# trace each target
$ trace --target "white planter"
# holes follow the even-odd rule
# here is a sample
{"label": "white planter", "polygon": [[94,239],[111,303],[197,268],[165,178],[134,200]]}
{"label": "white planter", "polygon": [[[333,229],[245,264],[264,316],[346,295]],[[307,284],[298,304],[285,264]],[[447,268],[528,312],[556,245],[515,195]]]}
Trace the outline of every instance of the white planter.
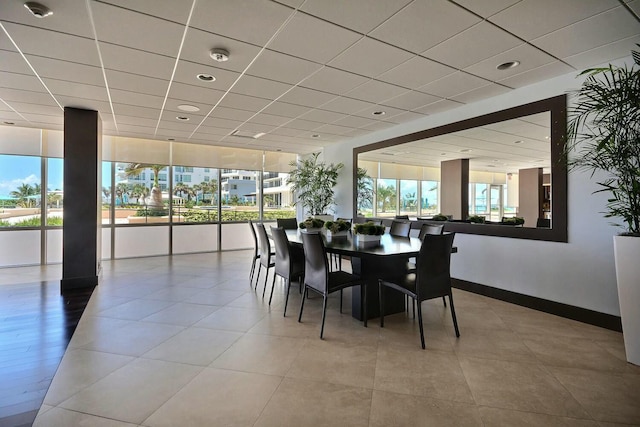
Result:
{"label": "white planter", "polygon": [[380,235],[374,236],[376,235],[370,235],[356,234],[356,242],[357,246],[365,246],[369,247],[376,246],[380,244],[381,237]]}
{"label": "white planter", "polygon": [[640,365],[640,250],[640,237],[626,236],[614,236],[614,248],[617,284],[625,348],[627,361],[636,365]]}
{"label": "white planter", "polygon": [[334,238],[347,237],[349,233],[349,230],[339,231],[334,233],[327,229],[324,229],[327,238]]}

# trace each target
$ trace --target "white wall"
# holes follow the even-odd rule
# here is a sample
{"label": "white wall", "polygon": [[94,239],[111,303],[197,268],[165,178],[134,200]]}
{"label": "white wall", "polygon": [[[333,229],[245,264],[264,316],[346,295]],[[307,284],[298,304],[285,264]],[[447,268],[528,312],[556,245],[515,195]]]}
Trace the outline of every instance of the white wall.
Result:
{"label": "white wall", "polygon": [[[606,202],[606,194],[590,194],[596,189],[595,180],[585,173],[570,172],[568,182],[568,243],[545,242],[530,240],[457,234],[455,243],[460,251],[452,257],[452,275],[457,278],[537,297],[619,316],[612,238],[620,229],[609,225],[609,221],[601,216]],[[341,216],[351,216],[353,203],[351,174],[352,148],[373,143],[393,137],[465,119],[562,94],[579,87],[582,80],[576,78],[577,72],[515,90],[503,95],[448,111],[324,148],[324,159],[330,162],[344,161],[345,166],[336,189],[338,203],[337,214]],[[633,62],[627,57],[628,64]]]}

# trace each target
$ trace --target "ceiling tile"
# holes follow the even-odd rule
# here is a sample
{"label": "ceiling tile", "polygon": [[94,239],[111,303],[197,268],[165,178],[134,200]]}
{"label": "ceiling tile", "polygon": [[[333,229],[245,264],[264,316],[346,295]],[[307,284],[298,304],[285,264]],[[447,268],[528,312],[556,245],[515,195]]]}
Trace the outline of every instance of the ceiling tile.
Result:
{"label": "ceiling tile", "polygon": [[[180,60],[182,59],[200,64],[231,71],[242,72],[251,62],[260,51],[260,47],[244,42],[194,28],[190,28],[187,33]],[[221,48],[226,49],[229,53],[229,60],[225,62],[216,62],[210,56],[210,51],[214,48]],[[198,71],[198,73],[203,72],[207,71]]]}
{"label": "ceiling tile", "polygon": [[0,87],[4,88],[24,90],[36,92],[46,92],[45,88],[33,74],[22,74],[10,72],[0,72]]}
{"label": "ceiling tile", "polygon": [[462,105],[461,103],[445,99],[442,99],[431,104],[415,109],[415,111],[424,114],[430,115],[453,109],[458,107]]}
{"label": "ceiling tile", "polygon": [[[555,61],[555,58],[527,44],[523,44],[515,48],[507,50],[499,54],[465,68],[464,71],[489,80],[494,81],[530,70]],[[520,63],[517,67],[505,70],[499,70],[496,66],[511,61],[519,61]]]}
{"label": "ceiling tile", "polygon": [[302,133],[306,134],[307,132],[303,130],[283,127],[278,127],[272,131],[269,135],[264,136],[269,140],[277,140],[281,136],[289,136],[294,137],[299,135]]}
{"label": "ceiling tile", "polygon": [[150,108],[161,109],[164,98],[159,96],[150,95],[116,89],[110,90],[112,102],[122,104],[132,105]]}
{"label": "ceiling tile", "polygon": [[329,124],[325,124],[313,130],[316,131],[322,135],[323,134],[343,135],[348,132],[352,130],[354,128],[348,127]]}
{"label": "ceiling tile", "polygon": [[127,48],[106,43],[100,43],[100,47],[105,69],[110,69],[148,76],[163,79],[168,81],[170,79],[174,65],[174,60],[165,56],[160,55]]}
{"label": "ceiling tile", "polygon": [[333,67],[356,73],[364,76],[375,77],[396,66],[410,59],[413,55],[405,51],[367,37],[365,37],[353,45],[329,63]]}
{"label": "ceiling tile", "polygon": [[[174,81],[210,89],[214,89],[226,91],[236,80],[240,76],[239,72],[196,63],[184,60],[180,60],[176,69],[174,77]],[[208,82],[202,81],[196,77],[200,74],[208,74],[214,77],[216,81]]]}
{"label": "ceiling tile", "polygon": [[619,2],[615,0],[524,0],[491,17],[490,21],[528,41],[557,30],[617,6],[619,6]]}
{"label": "ceiling tile", "polygon": [[299,130],[306,131],[315,129],[323,124],[316,122],[300,119],[293,119],[286,124],[286,128]]}
{"label": "ceiling tile", "polygon": [[137,0],[133,2],[129,0],[101,0],[101,2],[116,5],[128,9],[144,13],[148,15],[157,17],[182,24],[186,24],[192,4],[192,1],[184,1],[177,3],[173,0]]}
{"label": "ceiling tile", "polygon": [[244,110],[255,112],[259,111],[265,107],[270,101],[266,99],[244,95],[231,93],[227,93],[227,95],[220,101],[219,106]]}
{"label": "ceiling tile", "polygon": [[[249,119],[256,114],[250,111],[236,109],[219,106],[212,111],[211,116],[214,117],[239,121],[244,121]],[[210,108],[204,113],[206,114],[209,112]]]}
{"label": "ceiling tile", "polygon": [[320,69],[322,65],[277,52],[264,50],[248,70],[247,74],[268,79],[287,83],[296,84],[311,74]]}
{"label": "ceiling tile", "polygon": [[212,127],[220,129],[229,129],[228,133],[233,130],[240,126],[244,122],[234,120],[230,120],[209,116],[204,122],[201,127]]}
{"label": "ceiling tile", "polygon": [[430,58],[457,68],[461,69],[502,52],[520,45],[521,41],[512,35],[497,27],[486,22],[481,22],[441,43],[424,52],[423,55]]}
{"label": "ceiling tile", "polygon": [[[148,52],[156,53],[175,57],[178,53],[184,30],[184,26],[168,21],[140,13],[133,12],[126,9],[98,2],[91,2],[98,41],[130,47]],[[127,25],[113,25],[119,22]],[[144,31],[139,30],[144,27]]]}
{"label": "ceiling tile", "polygon": [[458,4],[485,18],[495,14],[503,10],[512,5],[517,3],[522,0],[485,0],[481,1],[473,0],[453,0],[453,2]]}
{"label": "ceiling tile", "polygon": [[404,123],[424,118],[425,114],[409,111],[407,111],[391,117],[385,115],[385,121],[396,123]]}
{"label": "ceiling tile", "polygon": [[575,70],[571,67],[559,61],[554,61],[554,62],[505,78],[498,82],[502,84],[514,88],[522,87],[531,84],[554,77],[565,74],[570,73]]}
{"label": "ceiling tile", "polygon": [[359,34],[305,14],[298,13],[287,24],[274,40],[269,45],[269,49],[285,53],[323,64],[329,61],[362,37]]}
{"label": "ceiling tile", "polygon": [[340,119],[345,117],[345,114],[321,109],[314,109],[300,116],[301,119],[303,119],[321,123],[332,123]]}
{"label": "ceiling tile", "polygon": [[276,99],[284,93],[290,88],[290,85],[274,81],[247,75],[243,75],[231,90],[234,93],[254,96],[271,99]]}
{"label": "ceiling tile", "polygon": [[167,80],[131,74],[129,73],[113,70],[106,70],[107,81],[110,89],[117,89],[138,92],[152,95],[161,96],[165,96],[169,83]]}
{"label": "ceiling tile", "polygon": [[94,39],[85,38],[46,30],[35,27],[29,27],[6,22],[2,23],[23,53],[36,55],[90,65],[99,66],[99,60],[96,49]]}
{"label": "ceiling tile", "polygon": [[56,97],[63,96],[77,98],[97,100],[105,102],[109,101],[107,91],[104,86],[98,86],[81,84],[73,82],[49,79],[45,78],[44,81],[48,88]]}
{"label": "ceiling tile", "polygon": [[294,118],[299,116],[310,111],[309,107],[292,104],[281,102],[275,102],[264,109],[264,113],[287,117]]}
{"label": "ceiling tile", "polygon": [[359,128],[367,126],[378,122],[378,120],[371,119],[363,117],[355,116],[347,116],[333,123],[332,124],[354,128]]}
{"label": "ceiling tile", "polygon": [[45,19],[40,19],[33,16],[25,7],[23,1],[2,1],[1,11],[3,23],[8,22],[23,24],[27,26],[38,27],[43,29],[86,37],[93,38],[93,34],[89,20],[86,6],[75,1],[71,0],[61,1],[59,0],[54,2],[47,2],[47,4],[54,13]]}
{"label": "ceiling tile", "polygon": [[266,113],[262,112],[257,115],[251,118],[251,122],[259,123],[264,124],[271,125],[280,126],[290,121],[292,119],[289,117],[279,116]]}
{"label": "ceiling tile", "polygon": [[[63,115],[55,116],[44,115],[32,114],[24,114],[24,117],[28,120],[32,122],[40,123],[50,125],[50,124],[63,125],[64,123],[64,119]],[[46,127],[49,128],[49,126]]]}
{"label": "ceiling tile", "polygon": [[400,95],[407,92],[406,89],[398,86],[375,80],[371,80],[361,85],[345,94],[349,97],[369,102],[379,103],[383,101]]}
{"label": "ceiling tile", "polygon": [[[43,103],[37,104],[33,103],[12,101],[5,99],[0,93],[0,98],[7,102],[10,106],[20,113],[25,114],[29,113],[56,116],[63,115],[63,110],[59,108],[57,104],[49,97],[50,101],[47,103]],[[0,104],[5,105],[1,103],[1,101]]]}
{"label": "ceiling tile", "polygon": [[412,110],[420,107],[434,102],[438,100],[439,98],[435,96],[416,91],[409,91],[409,92],[394,98],[386,100],[384,103],[385,107],[386,105],[405,110]]}
{"label": "ceiling tile", "polygon": [[0,50],[0,70],[5,71],[24,74],[31,74],[32,72],[20,54],[16,51]]}
{"label": "ceiling tile", "polygon": [[420,53],[481,21],[481,19],[456,5],[451,2],[440,1],[415,1],[396,14],[380,26],[371,32],[370,36],[416,53]]}
{"label": "ceiling tile", "polygon": [[11,101],[28,103],[29,104],[56,105],[54,100],[47,92],[35,91],[26,91],[12,88],[0,87],[0,97],[11,105]]}
{"label": "ceiling tile", "polygon": [[104,79],[100,67],[87,65],[30,55],[26,55],[29,61],[36,71],[42,77],[46,77],[61,80],[71,81],[81,83],[95,85],[104,85]]}
{"label": "ceiling tile", "polygon": [[460,71],[455,73],[451,74],[419,88],[420,91],[444,98],[449,98],[455,95],[484,86],[488,83],[487,81],[478,77]]}
{"label": "ceiling tile", "polygon": [[336,95],[324,92],[322,92],[298,86],[291,89],[278,100],[288,103],[313,107],[321,105],[335,98]]}
{"label": "ceiling tile", "polygon": [[[98,111],[102,114],[109,116],[111,116],[111,108],[109,103],[105,101],[87,99],[72,97],[60,96],[56,97],[63,107],[69,107],[92,110]],[[156,114],[158,113],[156,110]]]}
{"label": "ceiling tile", "polygon": [[419,56],[416,56],[411,59],[380,75],[378,79],[410,89],[414,89],[427,84],[433,81],[457,71],[453,68],[449,67]]}
{"label": "ceiling tile", "polygon": [[452,97],[451,99],[463,103],[470,103],[495,96],[501,95],[512,90],[500,85],[491,83],[487,85]]}
{"label": "ceiling tile", "polygon": [[124,104],[117,104],[113,104],[116,120],[119,115],[133,116],[131,117],[138,117],[157,120],[159,117],[159,111],[156,109],[149,108]]}
{"label": "ceiling tile", "polygon": [[572,56],[564,57],[563,60],[572,66],[580,70],[597,65],[606,63],[619,58],[623,58],[629,56],[632,50],[638,50],[638,44],[640,44],[640,36],[634,36],[632,37],[623,39],[594,49],[588,50]]}
{"label": "ceiling tile", "polygon": [[323,105],[322,109],[328,110],[341,113],[349,114],[353,114],[370,106],[370,103],[365,102],[345,97],[339,97]]}
{"label": "ceiling tile", "polygon": [[174,99],[178,99],[192,102],[197,104],[214,105],[217,103],[224,93],[223,91],[212,89],[206,89],[196,86],[189,85],[177,82],[174,82],[171,86],[171,88],[169,96]]}
{"label": "ceiling tile", "polygon": [[117,118],[118,125],[134,125],[150,127],[155,129],[156,124],[157,126],[158,117],[152,118],[144,118],[132,116],[122,115],[118,115]]}
{"label": "ceiling tile", "polygon": [[304,81],[301,86],[325,92],[341,95],[358,86],[368,81],[368,78],[329,67],[323,67],[322,69],[315,73]]}
{"label": "ceiling tile", "polygon": [[532,40],[533,44],[561,58],[570,56],[626,38],[640,35],[640,22],[622,6],[621,6],[559,30],[545,36]]}
{"label": "ceiling tile", "polygon": [[216,1],[213,6],[211,2],[205,1],[197,2],[190,26],[258,45],[264,45],[277,31],[294,10],[270,0],[235,0],[233,1]]}
{"label": "ceiling tile", "polygon": [[[405,110],[385,105],[370,104],[369,106],[354,113],[353,114],[360,117],[371,118],[375,118],[379,121],[382,116],[386,120],[387,117],[391,117],[405,112]],[[374,112],[378,112],[383,110],[385,114],[381,116],[373,114]]]}
{"label": "ceiling tile", "polygon": [[374,7],[369,0],[353,0],[347,1],[329,0],[307,0],[303,5],[302,10],[313,15],[366,34],[386,20],[412,0],[387,0],[376,3]]}

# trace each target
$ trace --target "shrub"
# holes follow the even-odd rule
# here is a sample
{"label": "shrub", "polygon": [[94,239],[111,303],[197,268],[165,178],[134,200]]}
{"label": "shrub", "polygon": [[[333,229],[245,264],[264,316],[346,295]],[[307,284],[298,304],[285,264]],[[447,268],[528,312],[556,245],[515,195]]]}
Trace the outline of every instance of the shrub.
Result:
{"label": "shrub", "polygon": [[487,219],[483,216],[476,215],[472,215],[468,217],[468,221],[472,223],[481,223],[481,224],[485,223],[485,219]]}
{"label": "shrub", "polygon": [[316,218],[307,218],[306,220],[298,224],[300,229],[316,228],[320,228],[324,225],[324,221],[320,219]]}
{"label": "shrub", "polygon": [[328,221],[324,223],[324,228],[325,228],[333,233],[335,233],[343,231],[348,231],[351,227],[351,223],[347,221],[341,220],[337,220],[335,221]]}
{"label": "shrub", "polygon": [[385,232],[385,227],[381,225],[377,225],[370,221],[368,222],[362,223],[354,225],[354,230],[356,234],[371,235],[383,235]]}
{"label": "shrub", "polygon": [[433,221],[447,221],[448,219],[448,217],[447,216],[440,213],[435,215],[432,218]]}

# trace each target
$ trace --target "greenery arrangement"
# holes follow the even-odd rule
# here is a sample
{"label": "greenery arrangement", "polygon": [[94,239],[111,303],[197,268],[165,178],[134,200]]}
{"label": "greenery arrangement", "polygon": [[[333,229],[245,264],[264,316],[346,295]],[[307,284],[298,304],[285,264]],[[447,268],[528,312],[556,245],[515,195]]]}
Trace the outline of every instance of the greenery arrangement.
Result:
{"label": "greenery arrangement", "polygon": [[356,185],[357,191],[357,208],[358,212],[362,212],[365,209],[371,209],[373,205],[373,180],[367,173],[367,169],[359,167],[357,169],[357,181]]}
{"label": "greenery arrangement", "polygon": [[447,221],[448,219],[448,217],[447,216],[440,213],[435,215],[431,218],[431,220],[436,221]]}
{"label": "greenery arrangement", "polygon": [[523,225],[525,221],[524,218],[520,217],[510,217],[508,218],[504,218],[502,222],[502,224],[509,225]]}
{"label": "greenery arrangement", "polygon": [[377,225],[370,221],[363,223],[355,224],[354,229],[355,234],[369,235],[383,235],[385,232],[385,227],[381,225]]}
{"label": "greenery arrangement", "polygon": [[323,220],[309,217],[304,221],[299,223],[299,228],[301,229],[318,228],[322,228],[325,222]]}
{"label": "greenery arrangement", "polygon": [[[612,224],[624,227],[626,235],[640,236],[640,67],[640,52],[632,51],[634,65],[630,67],[626,65],[621,67],[610,65],[608,67],[587,69],[580,74],[588,76],[576,94],[574,106],[569,109],[569,120],[567,154],[569,168],[590,171],[592,177],[597,172],[604,172],[607,177],[597,183],[601,188],[596,192],[606,192],[610,193],[604,214],[605,218],[621,218],[625,224]],[[571,158],[570,152],[574,152],[575,157]]]}
{"label": "greenery arrangement", "polygon": [[350,230],[351,226],[351,223],[347,221],[341,220],[337,220],[335,221],[327,221],[324,223],[324,227],[332,233],[338,233],[336,232],[346,231]]}
{"label": "greenery arrangement", "polygon": [[468,217],[467,220],[472,223],[477,223],[484,224],[486,219],[485,216],[473,215],[472,215]]}
{"label": "greenery arrangement", "polygon": [[318,157],[320,153],[313,153],[311,156],[298,162],[291,162],[290,164],[293,168],[289,173],[287,183],[291,185],[292,192],[297,195],[297,199],[294,204],[300,203],[307,211],[311,215],[319,215],[326,214],[328,209],[334,204],[334,188],[337,183],[339,170],[345,166],[341,163],[336,165],[332,163],[328,165],[324,162],[319,162]]}

